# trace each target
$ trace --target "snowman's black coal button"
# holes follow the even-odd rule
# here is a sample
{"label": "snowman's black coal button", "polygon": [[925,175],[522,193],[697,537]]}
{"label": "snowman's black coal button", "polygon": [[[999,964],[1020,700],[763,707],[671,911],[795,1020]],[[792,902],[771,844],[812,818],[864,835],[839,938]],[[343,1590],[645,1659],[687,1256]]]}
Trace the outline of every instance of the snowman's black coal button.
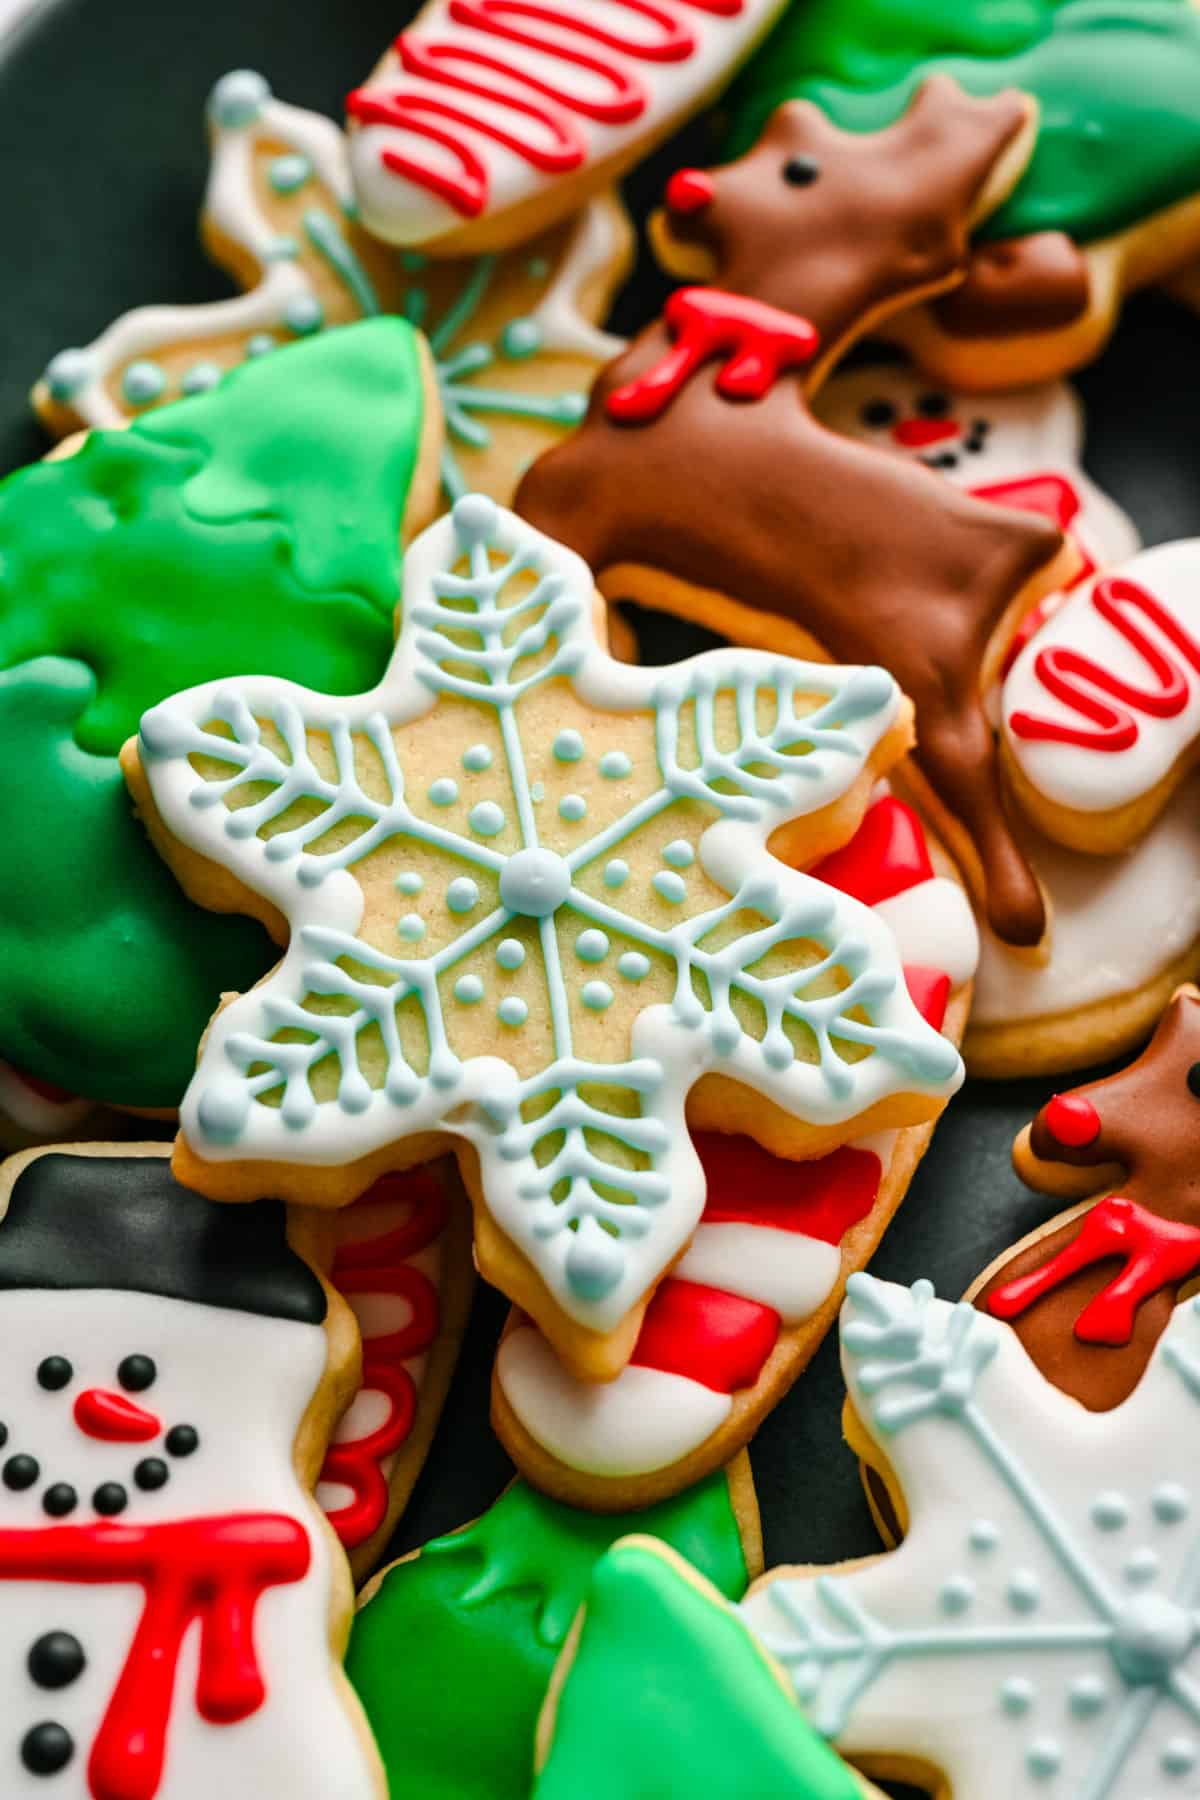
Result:
{"label": "snowman's black coal button", "polygon": [[145,1492],[155,1491],[162,1488],[168,1481],[170,1472],[167,1464],[159,1458],[147,1458],[138,1463],[134,1471],[134,1480],[138,1488]]}
{"label": "snowman's black coal button", "polygon": [[73,1367],[65,1357],[55,1355],[45,1358],[39,1365],[37,1371],[38,1384],[44,1389],[50,1391],[58,1391],[67,1386],[73,1377]]}
{"label": "snowman's black coal button", "polygon": [[41,1688],[57,1690],[68,1686],[79,1677],[86,1665],[86,1657],[80,1642],[72,1633],[56,1630],[39,1637],[33,1645],[27,1659],[27,1667],[33,1681]]}
{"label": "snowman's black coal button", "polygon": [[179,1425],[172,1428],[168,1433],[165,1440],[165,1446],[169,1454],[175,1457],[183,1457],[191,1455],[198,1448],[199,1438],[197,1431],[189,1425]]}
{"label": "snowman's black coal button", "polygon": [[19,1491],[27,1489],[36,1483],[40,1474],[40,1468],[36,1459],[26,1454],[19,1454],[11,1457],[4,1463],[0,1476],[8,1488]]}
{"label": "snowman's black coal button", "polygon": [[43,1722],[32,1728],[22,1741],[21,1750],[22,1761],[27,1770],[34,1775],[53,1775],[62,1770],[70,1761],[74,1753],[74,1741],[65,1728],[55,1722]]}
{"label": "snowman's black coal button", "polygon": [[57,1518],[65,1517],[74,1510],[78,1503],[78,1497],[76,1489],[68,1483],[55,1483],[44,1493],[42,1502],[44,1510],[49,1516]]}
{"label": "snowman's black coal button", "polygon": [[97,1513],[103,1516],[113,1516],[123,1511],[128,1503],[127,1491],[121,1484],[110,1482],[97,1487],[93,1496],[93,1505]]}
{"label": "snowman's black coal button", "polygon": [[149,1388],[155,1381],[157,1374],[156,1365],[152,1358],[139,1354],[131,1354],[123,1359],[118,1367],[117,1374],[120,1385],[128,1392],[142,1392]]}

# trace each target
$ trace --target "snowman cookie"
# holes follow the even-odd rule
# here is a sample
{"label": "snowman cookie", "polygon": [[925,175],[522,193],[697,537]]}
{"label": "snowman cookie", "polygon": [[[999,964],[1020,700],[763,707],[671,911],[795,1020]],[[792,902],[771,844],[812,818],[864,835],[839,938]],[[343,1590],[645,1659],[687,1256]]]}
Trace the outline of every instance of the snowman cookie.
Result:
{"label": "snowman cookie", "polygon": [[262,75],[238,69],[218,81],[207,104],[212,161],[200,228],[210,255],[246,290],[234,298],[203,304],[139,307],[119,317],[90,344],[57,353],[34,388],[34,407],[56,435],[84,426],[111,428],[174,398],[206,391],[231,367],[334,326],[381,314],[401,314],[427,334],[447,429],[441,476],[451,498],[471,486],[507,501],[525,464],[579,420],[593,373],[620,345],[598,328],[632,257],[632,232],[615,192],[598,193],[577,216],[563,219],[510,255],[464,257],[431,266],[419,252],[400,253],[377,242],[356,220],[343,132],[330,119],[276,99]]}
{"label": "snowman cookie", "polygon": [[286,1209],[273,1201],[220,1209],[175,1184],[163,1145],[84,1145],[19,1154],[0,1168],[0,1304],[7,1352],[0,1384],[0,1641],[4,1644],[3,1791],[18,1800],[54,1793],[80,1800],[192,1800],[216,1792],[382,1800],[385,1785],[373,1742],[340,1665],[349,1627],[352,1594],[344,1561],[311,1493],[330,1430],[353,1389],[358,1339],[351,1317],[291,1242]]}
{"label": "snowman cookie", "polygon": [[264,1189],[320,1205],[345,1205],[379,1175],[453,1144],[473,1198],[480,1269],[539,1322],[568,1366],[585,1380],[612,1379],[628,1361],[649,1296],[695,1231],[705,1187],[686,1124],[746,1133],[791,1158],[815,1157],[861,1135],[934,1119],[962,1077],[957,1051],[923,1019],[908,992],[890,928],[858,901],[795,870],[853,835],[876,780],[910,742],[909,710],[895,683],[880,668],[843,668],[730,649],[657,670],[615,664],[596,638],[594,581],[582,560],[481,496],[467,496],[408,551],[397,651],[380,686],[348,702],[263,677],[207,683],[147,711],[123,761],[149,831],[190,893],[208,906],[253,911],[287,950],[271,977],[214,1017],[183,1107],[174,1165],[183,1179],[218,1198],[244,1198]]}

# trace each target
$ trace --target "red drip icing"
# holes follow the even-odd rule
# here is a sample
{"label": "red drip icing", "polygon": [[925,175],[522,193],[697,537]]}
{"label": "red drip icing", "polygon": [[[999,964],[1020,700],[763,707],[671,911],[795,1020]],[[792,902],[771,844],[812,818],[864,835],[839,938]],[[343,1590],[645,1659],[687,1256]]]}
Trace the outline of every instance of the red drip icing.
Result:
{"label": "red drip icing", "polygon": [[849,1228],[866,1216],[875,1202],[882,1173],[880,1158],[873,1152],[848,1145],[812,1162],[791,1162],[774,1156],[750,1139],[713,1133],[696,1133],[695,1143],[708,1183],[708,1197],[703,1216],[703,1223],[747,1223],[808,1236],[832,1244],[838,1243]]}
{"label": "red drip icing", "polygon": [[137,1526],[114,1523],[0,1530],[0,1579],[140,1584],[146,1599],[133,1642],[93,1745],[87,1777],[94,1800],[153,1800],[161,1783],[181,1645],[192,1624],[200,1621],[199,1668],[195,1699],[199,1714],[212,1724],[230,1725],[258,1711],[267,1695],[254,1644],[254,1617],[258,1600],[267,1588],[301,1580],[311,1565],[309,1538],[298,1520],[276,1514],[248,1514]]}
{"label": "red drip icing", "polygon": [[1130,1343],[1138,1307],[1153,1294],[1184,1279],[1200,1267],[1200,1229],[1161,1218],[1124,1197],[1113,1195],[1099,1202],[1084,1218],[1078,1236],[1042,1267],[999,1288],[988,1299],[988,1310],[1000,1319],[1012,1319],[1081,1270],[1112,1257],[1123,1261],[1122,1272],[1088,1303],[1075,1321],[1074,1334],[1081,1342],[1117,1346]]}
{"label": "red drip icing", "polygon": [[88,1436],[107,1442],[146,1442],[156,1437],[162,1428],[158,1418],[122,1395],[99,1389],[89,1389],[80,1393],[74,1404],[74,1418],[79,1429]]}
{"label": "red drip icing", "polygon": [[1077,726],[1018,710],[1008,720],[1014,735],[1025,740],[1066,743],[1113,754],[1130,748],[1138,741],[1139,729],[1134,713],[1165,719],[1175,717],[1187,706],[1190,686],[1182,668],[1127,615],[1137,610],[1171,643],[1187,664],[1200,674],[1200,647],[1161,603],[1135,582],[1123,577],[1109,577],[1098,582],[1091,595],[1091,605],[1143,659],[1157,686],[1143,689],[1123,680],[1082,653],[1062,644],[1041,650],[1033,666],[1042,686],[1093,725]]}
{"label": "red drip icing", "polygon": [[[695,54],[698,42],[680,7],[721,17],[737,17],[745,0],[611,0],[654,29],[648,36],[627,36],[552,0],[450,0],[447,12],[455,24],[480,33],[480,43],[426,39],[419,33],[402,33],[394,42],[404,72],[513,114],[512,123],[404,87],[356,89],[347,97],[348,114],[366,124],[379,123],[396,127],[441,146],[458,162],[458,174],[450,174],[390,147],[381,151],[382,166],[436,194],[466,218],[481,214],[489,199],[488,168],[466,139],[472,131],[501,145],[545,174],[564,173],[582,166],[588,147],[570,113],[610,126],[631,123],[645,114],[650,98],[644,85],[620,59],[652,64],[685,62]],[[601,100],[554,82],[521,63],[511,45],[563,63],[566,72],[581,70],[608,91]]]}
{"label": "red drip icing", "polygon": [[777,1341],[781,1325],[779,1313],[756,1302],[684,1279],[670,1279],[658,1289],[648,1307],[632,1360],[638,1366],[652,1368],[686,1377],[719,1393],[728,1394],[755,1384]]}
{"label": "red drip icing", "polygon": [[695,371],[714,357],[726,358],[715,382],[717,392],[729,400],[751,401],[762,398],[783,371],[808,364],[819,347],[819,335],[809,321],[757,300],[711,288],[690,287],[677,290],[668,300],[663,319],[674,341],[671,348],[650,371],[608,394],[607,413],[619,422],[642,423],[659,416]]}
{"label": "red drip icing", "polygon": [[[1059,474],[1043,473],[974,487],[969,490],[973,497],[987,500],[1046,518],[1061,530],[1070,532],[1082,510],[1081,500],[1073,484]],[[1006,676],[1027,643],[1063,603],[1066,595],[1061,592],[1046,597],[1025,616],[1007,650],[1001,671],[1002,678]],[[1073,534],[1072,541],[1081,558],[1079,566],[1066,591],[1076,588],[1096,574],[1096,565],[1078,538]]]}
{"label": "red drip icing", "polygon": [[847,844],[815,866],[810,872],[814,877],[872,907],[935,876],[920,820],[912,809],[894,796],[884,795],[869,807],[856,834]]}
{"label": "red drip icing", "polygon": [[1082,1148],[1092,1143],[1099,1137],[1102,1127],[1101,1118],[1095,1106],[1084,1094],[1054,1095],[1042,1112],[1042,1121],[1054,1139],[1065,1147]]}

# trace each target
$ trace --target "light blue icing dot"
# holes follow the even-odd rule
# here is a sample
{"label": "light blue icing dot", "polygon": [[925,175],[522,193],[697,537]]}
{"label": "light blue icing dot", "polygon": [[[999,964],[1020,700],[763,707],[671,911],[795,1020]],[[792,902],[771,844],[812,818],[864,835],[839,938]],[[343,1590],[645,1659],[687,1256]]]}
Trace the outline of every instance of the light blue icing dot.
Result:
{"label": "light blue icing dot", "polygon": [[444,777],[435,780],[431,785],[428,791],[428,798],[433,805],[439,807],[447,807],[454,804],[458,798],[458,785],[452,778]]}
{"label": "light blue icing dot", "polygon": [[[286,234],[279,234],[264,251],[265,260],[276,262],[295,260],[300,254],[300,245],[296,237]],[[283,317],[287,318],[287,309]],[[315,329],[314,325],[307,329]]]}
{"label": "light blue icing dot", "polygon": [[661,871],[653,877],[652,886],[662,899],[672,904],[680,904],[686,896],[686,886],[681,876],[669,871]]}
{"label": "light blue icing dot", "polygon": [[501,902],[509,911],[533,918],[549,917],[565,900],[571,885],[571,873],[565,859],[546,849],[537,847],[519,851],[510,858],[502,871],[499,886]]}
{"label": "light blue icing dot", "polygon": [[1124,1564],[1123,1573],[1125,1580],[1132,1585],[1141,1586],[1155,1579],[1160,1571],[1160,1558],[1149,1546],[1143,1546],[1133,1553]]}
{"label": "light blue icing dot", "polygon": [[455,996],[461,1003],[470,1005],[480,1002],[484,995],[484,984],[476,974],[465,974],[456,981],[454,989]]}
{"label": "light blue icing dot", "polygon": [[501,1022],[510,1027],[521,1027],[528,1017],[528,1006],[524,1000],[516,996],[509,995],[502,999],[497,1009],[498,1016]]}
{"label": "light blue icing dot", "polygon": [[1035,1700],[1036,1690],[1032,1681],[1022,1677],[1012,1677],[1004,1681],[1000,1690],[1001,1706],[1006,1713],[1014,1717],[1021,1716],[1028,1712]]}
{"label": "light blue icing dot", "polygon": [[530,279],[537,281],[545,280],[550,272],[550,264],[547,258],[539,256],[529,259],[526,266],[526,272]]}
{"label": "light blue icing dot", "polygon": [[1056,1774],[1061,1766],[1062,1760],[1062,1749],[1057,1740],[1047,1737],[1034,1739],[1026,1751],[1026,1765],[1030,1773],[1037,1778],[1046,1779]]}
{"label": "light blue icing dot", "polygon": [[1097,1495],[1090,1509],[1090,1516],[1093,1523],[1097,1528],[1106,1531],[1120,1530],[1129,1520],[1129,1507],[1125,1497],[1116,1491],[1108,1490]]}
{"label": "light blue icing dot", "polygon": [[611,750],[602,754],[598,765],[601,775],[607,779],[614,780],[626,778],[632,771],[632,761],[624,751]]}
{"label": "light blue icing dot", "polygon": [[398,934],[407,940],[417,942],[425,933],[425,923],[417,913],[408,913],[399,920],[397,927]]}
{"label": "light blue icing dot", "polygon": [[687,869],[693,864],[695,857],[693,846],[684,839],[676,839],[667,844],[662,851],[663,860],[674,869]]}
{"label": "light blue icing dot", "polygon": [[395,885],[398,891],[411,897],[421,892],[424,886],[423,877],[415,871],[404,871],[396,879]]}
{"label": "light blue icing dot", "polygon": [[511,359],[518,360],[533,356],[542,347],[543,339],[542,329],[534,318],[520,317],[509,321],[501,331],[500,346],[504,354]]}
{"label": "light blue icing dot", "polygon": [[607,935],[599,929],[589,928],[580,933],[575,942],[575,951],[580,960],[589,963],[599,963],[609,953],[610,944]]}
{"label": "light blue icing dot", "polygon": [[68,401],[89,381],[91,374],[91,364],[86,352],[77,348],[67,348],[55,355],[45,369],[43,378],[53,399],[62,402]]}
{"label": "light blue icing dot", "polygon": [[1108,1697],[1108,1692],[1102,1679],[1093,1673],[1077,1677],[1071,1681],[1068,1691],[1069,1710],[1076,1716],[1084,1718],[1093,1716],[1102,1711]]}
{"label": "light blue icing dot", "polygon": [[209,1085],[200,1096],[197,1108],[198,1122],[208,1138],[221,1143],[233,1143],[243,1134],[249,1117],[251,1100],[241,1083],[233,1079],[226,1080],[218,1079]]}
{"label": "light blue icing dot", "polygon": [[324,313],[320,302],[313,295],[301,294],[292,297],[285,305],[283,316],[284,322],[293,333],[300,336],[309,335],[320,329],[324,321]]}
{"label": "light blue icing dot", "polygon": [[494,837],[504,829],[505,815],[501,807],[494,802],[484,801],[473,806],[467,817],[471,830],[482,837]]}
{"label": "light blue icing dot", "polygon": [[239,69],[228,73],[218,80],[209,96],[208,111],[214,123],[225,128],[241,128],[253,123],[258,117],[262,108],[271,97],[271,90],[267,81],[260,73],[247,69]]}
{"label": "light blue icing dot", "polygon": [[509,937],[502,940],[497,947],[495,954],[497,963],[504,970],[513,971],[521,967],[525,961],[526,953],[524,945],[517,939]]}
{"label": "light blue icing dot", "polygon": [[959,1575],[951,1578],[944,1583],[939,1594],[939,1604],[943,1612],[951,1616],[960,1615],[968,1609],[975,1596],[975,1584],[969,1577]]}
{"label": "light blue icing dot", "polygon": [[630,872],[628,864],[620,858],[609,860],[604,869],[602,878],[605,886],[611,889],[618,889],[628,880]]}
{"label": "light blue icing dot", "polygon": [[479,890],[475,881],[467,877],[458,877],[451,881],[446,892],[446,903],[452,913],[459,915],[467,913],[477,904],[479,897]]}
{"label": "light blue icing dot", "polygon": [[1187,1517],[1190,1508],[1189,1497],[1186,1489],[1180,1484],[1167,1482],[1159,1485],[1153,1492],[1151,1502],[1154,1515],[1161,1523],[1168,1524],[1178,1523]]}
{"label": "light blue icing dot", "polygon": [[539,780],[534,782],[531,786],[530,791],[531,798],[535,804],[540,804],[544,802],[545,798],[545,786],[543,782]]}
{"label": "light blue icing dot", "polygon": [[605,981],[593,980],[584,984],[581,993],[582,1002],[590,1011],[605,1011],[612,1003],[614,996],[612,988]]}
{"label": "light blue icing dot", "polygon": [[273,159],[268,168],[268,181],[276,193],[287,194],[295,192],[307,182],[312,173],[312,166],[307,157],[298,153],[282,154]]}
{"label": "light blue icing dot", "polygon": [[255,358],[268,353],[277,347],[277,341],[270,333],[255,333],[246,343],[246,357]]}
{"label": "light blue icing dot", "polygon": [[166,388],[166,376],[158,364],[145,359],[139,359],[130,364],[126,369],[122,378],[122,391],[125,399],[132,405],[147,405],[159,398]]}
{"label": "light blue icing dot", "polygon": [[968,1546],[976,1552],[985,1553],[996,1547],[999,1535],[996,1527],[990,1519],[981,1518],[974,1521],[968,1530]]}
{"label": "light blue icing dot", "polygon": [[564,796],[560,799],[558,809],[559,815],[568,822],[578,822],[586,816],[587,804],[583,796],[572,793]]}
{"label": "light blue icing dot", "polygon": [[1168,1739],[1162,1750],[1160,1761],[1162,1769],[1169,1775],[1178,1776],[1190,1773],[1196,1765],[1198,1754],[1196,1742],[1181,1735]]}
{"label": "light blue icing dot", "polygon": [[493,753],[486,744],[480,743],[469,747],[464,753],[462,759],[463,767],[470,772],[480,772],[489,768],[493,761]]}
{"label": "light blue icing dot", "polygon": [[555,738],[553,746],[553,755],[558,762],[573,763],[582,759],[584,752],[584,746],[581,734],[577,730],[563,729]]}
{"label": "light blue icing dot", "polygon": [[185,373],[180,384],[183,393],[189,395],[207,392],[219,382],[223,372],[219,366],[211,362],[199,362]]}
{"label": "light blue icing dot", "polygon": [[582,393],[566,393],[553,400],[550,406],[550,414],[555,422],[570,425],[576,424],[582,421],[587,411],[587,396]]}
{"label": "light blue icing dot", "polygon": [[465,544],[482,543],[494,536],[500,518],[496,504],[488,495],[480,493],[470,493],[462,496],[454,504],[451,515],[458,536]]}
{"label": "light blue icing dot", "polygon": [[618,961],[617,968],[623,978],[630,981],[640,981],[649,973],[651,965],[649,960],[643,953],[633,951],[623,953]]}
{"label": "light blue icing dot", "polygon": [[1009,1582],[1007,1596],[1010,1607],[1020,1613],[1029,1613],[1036,1609],[1040,1599],[1040,1585],[1036,1576],[1031,1570],[1017,1570]]}

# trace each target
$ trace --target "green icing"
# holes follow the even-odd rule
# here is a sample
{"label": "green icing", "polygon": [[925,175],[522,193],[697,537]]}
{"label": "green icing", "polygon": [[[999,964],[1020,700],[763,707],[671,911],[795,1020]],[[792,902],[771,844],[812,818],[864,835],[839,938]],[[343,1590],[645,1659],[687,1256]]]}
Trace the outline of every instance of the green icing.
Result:
{"label": "green icing", "polygon": [[808,0],[789,7],[730,95],[730,155],[751,145],[772,110],[790,97],[815,99],[844,129],[879,130],[901,114],[918,82],[935,70],[951,74],[970,92],[987,95],[1012,84],[1034,95],[1041,104],[1040,130],[1031,163],[1011,196],[983,227],[985,236],[1002,237],[1058,228],[1084,243],[1122,229],[1200,190],[1200,12],[1187,0],[901,0]]}
{"label": "green icing", "polygon": [[537,1716],[558,1654],[585,1594],[594,1565],[615,1540],[634,1530],[659,1536],[695,1564],[731,1600],[742,1596],[748,1575],[725,1476],[719,1473],[678,1498],[639,1512],[614,1516],[591,1515],[562,1505],[517,1482],[484,1516],[462,1532],[433,1541],[418,1558],[395,1565],[355,1623],[347,1665],[388,1768],[391,1800],[528,1800]]}
{"label": "green icing", "polygon": [[150,1106],[175,1104],[192,1070],[196,1044],[223,988],[247,988],[275,959],[263,933],[245,921],[203,914],[186,901],[132,819],[115,756],[146,708],[182,688],[227,674],[271,672],[328,692],[355,693],[379,679],[391,650],[401,559],[399,533],[421,439],[423,384],[416,335],[404,321],[366,321],[239,368],[215,389],[146,416],[125,432],[93,433],[77,455],[20,470],[0,486],[0,742],[7,755],[0,813],[7,890],[0,926],[0,1053],[46,1080],[111,1101]]}
{"label": "green icing", "polygon": [[743,1623],[714,1594],[702,1592],[659,1553],[633,1542],[618,1545],[597,1563],[587,1592],[585,1627],[558,1701],[550,1753],[532,1792],[537,1800],[767,1800],[862,1800],[857,1779],[811,1728],[775,1678]]}

